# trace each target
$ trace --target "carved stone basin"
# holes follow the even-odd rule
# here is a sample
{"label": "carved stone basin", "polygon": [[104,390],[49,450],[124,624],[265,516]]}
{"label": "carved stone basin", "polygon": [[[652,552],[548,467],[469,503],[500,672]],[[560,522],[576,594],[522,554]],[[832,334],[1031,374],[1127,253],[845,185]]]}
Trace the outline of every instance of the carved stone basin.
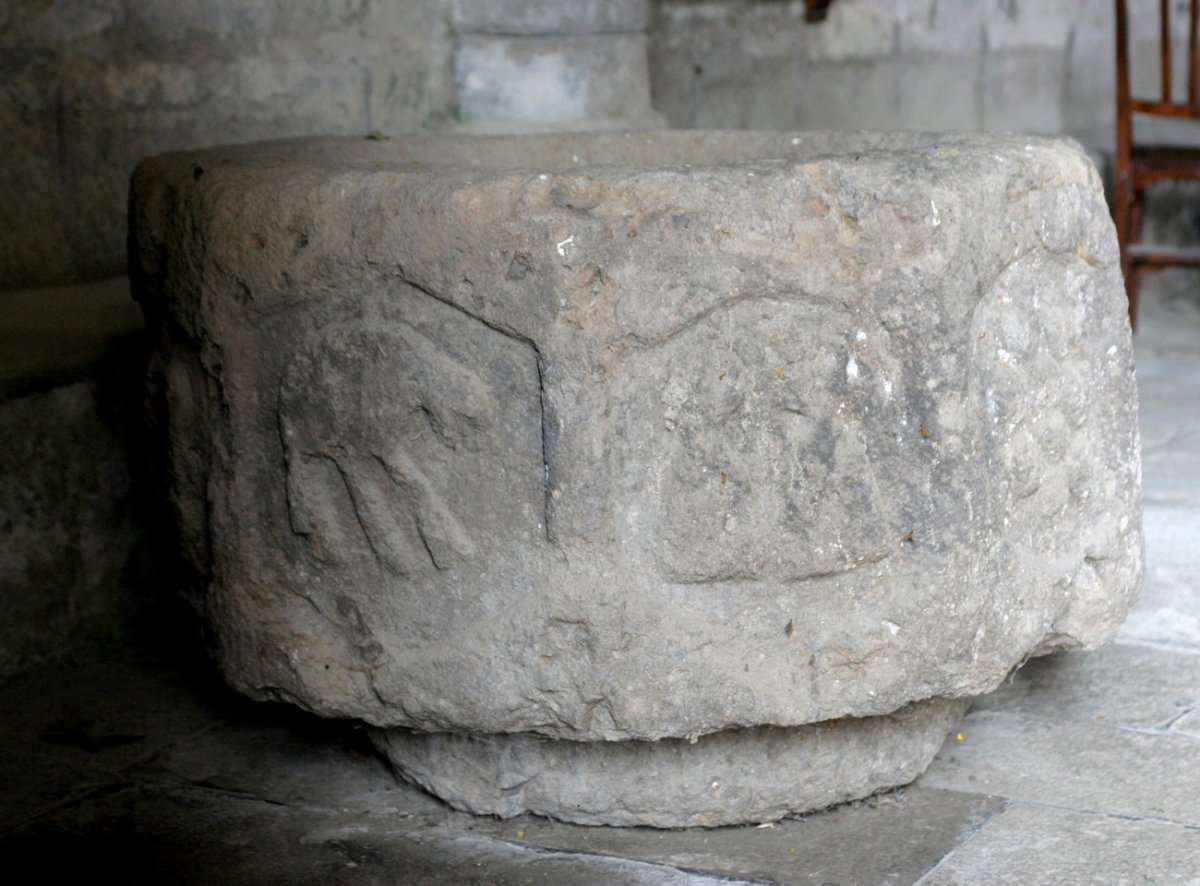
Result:
{"label": "carved stone basin", "polygon": [[677,826],[771,820],[910,781],[923,769],[968,703],[1030,655],[1100,644],[1114,633],[1136,593],[1141,573],[1140,471],[1130,339],[1115,239],[1096,172],[1073,142],[973,135],[661,132],[632,134],[293,141],[170,155],[143,162],[133,182],[133,274],[157,343],[153,372],[170,485],[192,588],[228,680],[246,694],[367,722],[398,770],[463,809],[507,815],[529,810],[580,822]]}

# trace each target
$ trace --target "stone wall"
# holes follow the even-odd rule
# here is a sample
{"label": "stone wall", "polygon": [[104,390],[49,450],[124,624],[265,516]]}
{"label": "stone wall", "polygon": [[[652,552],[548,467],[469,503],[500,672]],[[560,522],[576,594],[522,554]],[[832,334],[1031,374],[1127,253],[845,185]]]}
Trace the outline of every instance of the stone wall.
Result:
{"label": "stone wall", "polygon": [[263,0],[250,4],[223,0],[57,0],[0,3],[0,82],[0,216],[6,220],[0,239],[0,288],[91,278],[123,271],[128,176],[138,158],[165,150],[317,132],[408,131],[435,124],[448,114],[452,103],[449,29],[441,0]]}

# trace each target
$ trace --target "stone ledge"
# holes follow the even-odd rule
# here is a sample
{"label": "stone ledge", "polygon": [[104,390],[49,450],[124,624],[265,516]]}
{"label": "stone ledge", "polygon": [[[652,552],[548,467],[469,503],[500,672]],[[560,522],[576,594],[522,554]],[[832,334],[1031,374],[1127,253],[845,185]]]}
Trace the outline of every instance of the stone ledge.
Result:
{"label": "stone ledge", "polygon": [[145,325],[139,308],[130,296],[128,278],[123,276],[78,284],[0,292],[0,314],[6,318],[0,329],[0,401],[92,378],[100,364],[122,349],[145,347]]}

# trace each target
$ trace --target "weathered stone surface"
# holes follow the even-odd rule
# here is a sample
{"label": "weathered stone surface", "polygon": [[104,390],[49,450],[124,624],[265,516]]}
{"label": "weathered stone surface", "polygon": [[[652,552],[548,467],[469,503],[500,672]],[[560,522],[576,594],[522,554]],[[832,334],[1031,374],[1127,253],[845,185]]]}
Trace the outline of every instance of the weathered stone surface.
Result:
{"label": "weathered stone surface", "polygon": [[521,138],[290,142],[169,156],[145,163],[135,177],[136,280],[155,329],[184,541],[227,675],[242,691],[384,726],[471,733],[524,732],[576,741],[650,740],[890,714],[913,700],[984,693],[1027,655],[1100,643],[1117,629],[1141,578],[1140,482],[1130,346],[1113,234],[1095,170],[1072,144],[970,135],[658,133]]}
{"label": "weathered stone surface", "polygon": [[909,706],[891,715],[849,719],[792,728],[765,727],[716,733],[691,740],[679,738],[658,741],[590,742],[550,740],[534,736],[477,736],[417,733],[404,730],[377,730],[372,734],[376,744],[403,774],[459,809],[509,818],[529,811],[581,824],[668,827],[710,827],[750,822],[771,822],[789,814],[824,808],[911,781],[927,767],[948,732],[960,721],[968,701],[937,699]]}

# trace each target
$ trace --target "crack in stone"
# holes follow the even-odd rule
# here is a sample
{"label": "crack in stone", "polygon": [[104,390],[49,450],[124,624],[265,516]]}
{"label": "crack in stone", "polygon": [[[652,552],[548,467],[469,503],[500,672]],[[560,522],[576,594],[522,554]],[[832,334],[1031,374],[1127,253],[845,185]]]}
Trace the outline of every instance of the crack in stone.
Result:
{"label": "crack in stone", "polygon": [[739,293],[719,298],[716,302],[693,315],[686,320],[659,335],[647,337],[629,331],[619,338],[606,344],[607,348],[623,357],[633,350],[647,350],[661,346],[682,334],[696,327],[720,310],[733,308],[745,302],[760,301],[788,304],[811,302],[816,301],[810,294],[801,292],[787,297],[783,297],[769,293],[754,292],[750,293]]}
{"label": "crack in stone", "polygon": [[1015,800],[1011,798],[1005,798],[1011,807],[1024,806],[1035,807],[1049,810],[1101,817],[1134,822],[1145,822],[1182,828],[1188,830],[1200,831],[1200,823],[1193,823],[1155,816],[1132,813],[1100,808],[1076,806],[1029,800]]}
{"label": "crack in stone", "polygon": [[482,835],[472,835],[468,837],[459,837],[455,840],[468,840],[501,845],[544,858],[578,859],[588,861],[612,862],[614,867],[623,868],[644,869],[646,873],[657,871],[678,873],[691,876],[687,882],[693,886],[716,886],[720,884],[735,884],[739,886],[770,886],[775,881],[758,879],[747,879],[708,871],[701,869],[654,862],[601,852],[593,852],[578,850],[564,850],[500,836]]}

